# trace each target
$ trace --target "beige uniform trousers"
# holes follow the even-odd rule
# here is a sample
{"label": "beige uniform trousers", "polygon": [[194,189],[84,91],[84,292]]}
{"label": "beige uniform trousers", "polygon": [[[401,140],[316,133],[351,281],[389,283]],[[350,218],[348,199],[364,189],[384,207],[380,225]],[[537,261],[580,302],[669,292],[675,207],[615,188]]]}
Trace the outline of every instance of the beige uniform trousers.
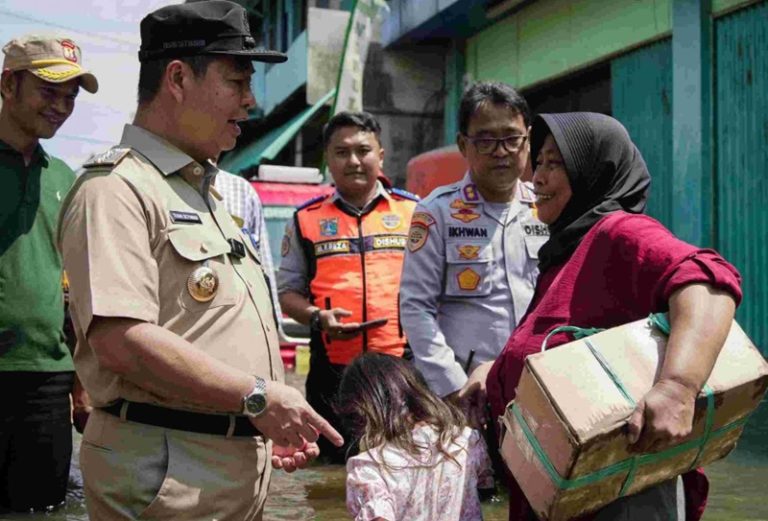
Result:
{"label": "beige uniform trousers", "polygon": [[173,430],[125,421],[97,409],[91,414],[82,441],[80,456],[88,514],[91,521],[155,520],[216,521],[261,521],[271,471],[270,458],[271,448],[262,437],[225,437]]}

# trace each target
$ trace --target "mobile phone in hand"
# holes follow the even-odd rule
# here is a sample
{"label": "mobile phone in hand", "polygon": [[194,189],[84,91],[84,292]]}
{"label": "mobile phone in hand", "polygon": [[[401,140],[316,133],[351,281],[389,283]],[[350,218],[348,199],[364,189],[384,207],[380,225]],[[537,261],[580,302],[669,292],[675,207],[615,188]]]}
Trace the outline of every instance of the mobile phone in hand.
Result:
{"label": "mobile phone in hand", "polygon": [[357,331],[362,331],[376,328],[384,326],[388,322],[388,318],[379,318],[381,319],[376,319],[363,322],[359,324],[358,328],[354,329]]}

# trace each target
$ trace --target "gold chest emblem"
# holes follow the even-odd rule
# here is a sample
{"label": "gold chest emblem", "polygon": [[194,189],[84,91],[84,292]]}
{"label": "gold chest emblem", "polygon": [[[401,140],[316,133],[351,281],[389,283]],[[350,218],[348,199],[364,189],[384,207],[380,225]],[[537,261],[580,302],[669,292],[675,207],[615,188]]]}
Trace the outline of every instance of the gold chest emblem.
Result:
{"label": "gold chest emblem", "polygon": [[208,302],[214,298],[218,289],[219,283],[218,277],[215,271],[209,267],[205,266],[201,266],[194,270],[187,280],[187,288],[192,298],[199,302]]}

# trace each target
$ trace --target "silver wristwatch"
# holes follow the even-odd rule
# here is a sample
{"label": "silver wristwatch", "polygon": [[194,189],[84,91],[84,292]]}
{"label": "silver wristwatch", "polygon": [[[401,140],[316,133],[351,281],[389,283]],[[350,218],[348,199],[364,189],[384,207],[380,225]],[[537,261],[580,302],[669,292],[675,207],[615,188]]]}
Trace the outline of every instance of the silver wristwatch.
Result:
{"label": "silver wristwatch", "polygon": [[266,382],[263,378],[256,376],[256,382],[255,386],[251,392],[243,398],[242,414],[251,417],[259,417],[265,410],[267,405],[266,388]]}

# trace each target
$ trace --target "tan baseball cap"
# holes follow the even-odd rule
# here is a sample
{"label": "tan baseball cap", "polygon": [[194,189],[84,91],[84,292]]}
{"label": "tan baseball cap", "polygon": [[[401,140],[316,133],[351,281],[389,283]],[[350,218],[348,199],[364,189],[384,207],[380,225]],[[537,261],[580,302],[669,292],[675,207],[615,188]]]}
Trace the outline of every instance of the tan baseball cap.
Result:
{"label": "tan baseball cap", "polygon": [[90,93],[96,93],[98,89],[98,81],[92,73],[82,67],[82,56],[80,48],[71,39],[30,35],[12,40],[3,47],[4,58],[3,69],[12,71],[27,70],[43,80],[52,83],[61,83],[76,78],[80,78],[82,87]]}

